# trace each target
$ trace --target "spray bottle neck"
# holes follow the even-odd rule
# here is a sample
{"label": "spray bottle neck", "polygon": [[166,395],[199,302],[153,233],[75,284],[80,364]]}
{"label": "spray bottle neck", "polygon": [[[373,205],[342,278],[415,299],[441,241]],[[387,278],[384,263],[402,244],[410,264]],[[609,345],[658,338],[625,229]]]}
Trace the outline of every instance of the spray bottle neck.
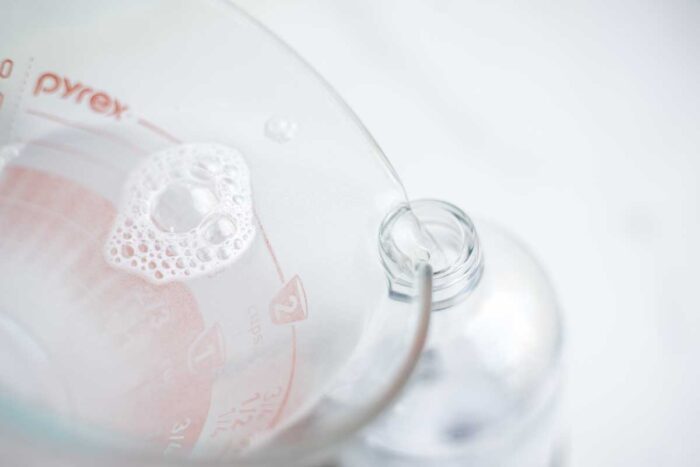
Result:
{"label": "spray bottle neck", "polygon": [[462,210],[451,204],[436,200],[419,200],[398,207],[386,217],[380,229],[380,254],[388,276],[391,296],[403,301],[415,296],[415,272],[421,263],[429,262],[433,270],[432,307],[433,311],[443,310],[449,308],[462,301],[479,283],[483,269],[483,258],[476,230],[471,220]]}

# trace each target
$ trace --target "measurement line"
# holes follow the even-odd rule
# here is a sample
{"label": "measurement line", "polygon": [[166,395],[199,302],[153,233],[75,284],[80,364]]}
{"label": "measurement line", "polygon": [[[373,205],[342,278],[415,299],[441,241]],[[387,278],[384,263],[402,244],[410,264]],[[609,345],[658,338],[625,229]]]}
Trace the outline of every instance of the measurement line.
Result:
{"label": "measurement line", "polygon": [[137,118],[137,123],[147,129],[153,132],[175,144],[182,144],[182,141],[172,135],[168,132],[149,121],[141,118]]}
{"label": "measurement line", "polygon": [[296,332],[294,326],[291,326],[292,351],[291,366],[289,377],[284,396],[280,405],[276,413],[270,422],[267,428],[271,429],[275,427],[279,422],[287,405],[293,384],[296,368]]}
{"label": "measurement line", "polygon": [[284,284],[285,278],[278,260],[275,254],[265,230],[258,216],[257,212],[254,211],[254,215],[256,223],[260,231],[267,249],[275,266],[280,281]]}
{"label": "measurement line", "polygon": [[[280,421],[289,400],[295,377],[297,360],[297,346],[295,325],[290,325],[291,339],[291,344],[292,350],[290,371],[283,398],[274,416],[268,425],[268,429],[274,428]],[[254,211],[254,215],[256,223],[260,231],[267,249],[275,266],[280,281],[284,286],[285,278],[281,266],[272,247],[271,243],[256,211]]]}
{"label": "measurement line", "polygon": [[106,131],[87,126],[77,122],[52,114],[32,109],[27,109],[26,112],[31,115],[45,119],[68,127],[75,128],[112,141],[129,148],[140,155],[146,154],[146,151],[138,147],[128,140],[122,137]]}
{"label": "measurement line", "polygon": [[20,109],[24,94],[24,91],[28,82],[30,73],[33,66],[34,61],[34,57],[29,57],[28,62],[19,91],[17,101],[14,109],[12,113],[12,119],[10,128],[9,137],[10,141],[12,141],[15,135],[17,118]]}

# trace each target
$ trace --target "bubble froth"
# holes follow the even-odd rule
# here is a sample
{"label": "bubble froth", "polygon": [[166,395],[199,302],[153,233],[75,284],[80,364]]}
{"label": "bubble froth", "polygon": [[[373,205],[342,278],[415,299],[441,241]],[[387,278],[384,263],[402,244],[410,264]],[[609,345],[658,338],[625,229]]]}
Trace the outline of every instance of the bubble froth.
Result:
{"label": "bubble froth", "polygon": [[240,151],[222,145],[206,143],[181,145],[151,155],[132,172],[126,182],[120,212],[113,226],[105,246],[105,256],[112,265],[136,273],[156,282],[166,282],[193,278],[214,273],[232,264],[251,243],[255,232],[253,217],[249,169]]}

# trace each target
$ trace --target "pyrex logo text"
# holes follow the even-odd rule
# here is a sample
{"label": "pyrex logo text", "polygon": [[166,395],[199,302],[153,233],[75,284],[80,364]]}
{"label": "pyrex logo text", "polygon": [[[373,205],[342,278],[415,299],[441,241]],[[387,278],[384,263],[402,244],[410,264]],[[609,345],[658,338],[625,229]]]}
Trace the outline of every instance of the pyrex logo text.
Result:
{"label": "pyrex logo text", "polygon": [[34,95],[37,96],[41,94],[57,94],[63,99],[74,101],[77,105],[85,102],[91,110],[99,114],[104,114],[119,120],[128,107],[124,105],[106,93],[101,91],[96,91],[89,87],[77,81],[73,82],[68,77],[61,77],[54,73],[47,72],[41,75],[37,80],[34,90]]}

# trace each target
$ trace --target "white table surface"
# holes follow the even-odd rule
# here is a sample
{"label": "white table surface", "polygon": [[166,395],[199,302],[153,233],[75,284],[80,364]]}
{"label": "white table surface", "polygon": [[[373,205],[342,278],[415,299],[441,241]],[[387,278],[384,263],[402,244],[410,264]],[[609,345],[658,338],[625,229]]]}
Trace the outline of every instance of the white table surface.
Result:
{"label": "white table surface", "polygon": [[553,278],[566,313],[568,377],[566,407],[570,436],[570,466],[700,466],[700,225],[700,1],[651,1],[527,2],[451,0],[237,0],[241,6],[269,26],[306,58],[349,102],[395,164],[413,198],[434,197],[452,201],[473,214],[494,219],[516,232],[533,249]]}

